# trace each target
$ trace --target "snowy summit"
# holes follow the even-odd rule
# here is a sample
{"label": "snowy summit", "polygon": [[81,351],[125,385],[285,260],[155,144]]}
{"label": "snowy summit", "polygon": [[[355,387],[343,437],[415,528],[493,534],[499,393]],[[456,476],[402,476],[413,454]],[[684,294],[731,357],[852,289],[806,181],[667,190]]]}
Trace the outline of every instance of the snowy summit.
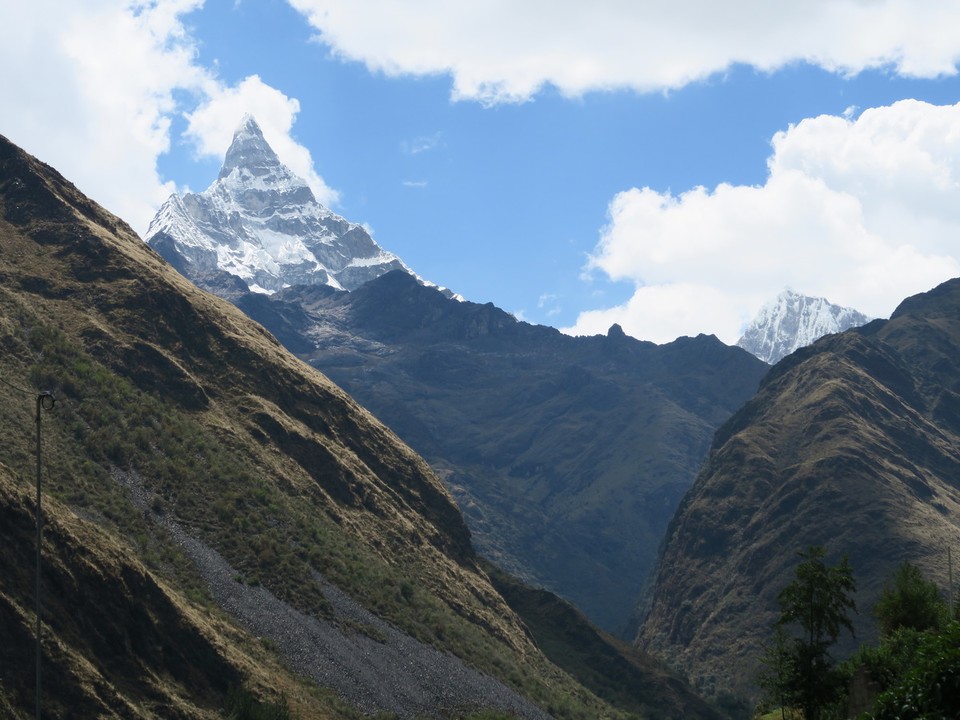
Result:
{"label": "snowy summit", "polygon": [[266,141],[255,119],[247,114],[236,131],[217,180],[202,193],[173,194],[160,208],[148,229],[145,241],[194,283],[220,294],[250,291],[272,293],[289,286],[325,284],[338,289],[351,290],[395,268],[412,273],[397,256],[382,249],[362,226],[347,221],[319,204],[306,182],[284,166]]}
{"label": "snowy summit", "polygon": [[854,309],[838,306],[823,298],[806,296],[787,289],[762,308],[754,320],[747,328],[736,344],[772,365],[798,349],[811,344],[821,337],[866,324],[870,318]]}

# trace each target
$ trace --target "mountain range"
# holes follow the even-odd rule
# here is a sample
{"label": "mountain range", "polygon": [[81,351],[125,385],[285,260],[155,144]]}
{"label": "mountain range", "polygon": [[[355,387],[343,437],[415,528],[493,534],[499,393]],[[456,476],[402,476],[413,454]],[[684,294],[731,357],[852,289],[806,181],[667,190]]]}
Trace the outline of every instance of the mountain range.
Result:
{"label": "mountain range", "polygon": [[[229,299],[250,291],[268,295],[294,285],[322,285],[350,291],[385,273],[397,269],[416,275],[399,257],[381,248],[361,224],[352,223],[319,204],[307,183],[283,164],[266,140],[254,117],[248,114],[239,122],[216,181],[202,193],[173,194],[161,207],[147,229],[145,241],[195,284]],[[805,296],[788,289],[763,307],[736,343],[770,365],[821,337],[867,323],[869,318],[853,309],[835,305],[823,298]],[[454,293],[442,290],[450,298]]]}
{"label": "mountain range", "polygon": [[[716,427],[752,395],[767,366],[740,349],[728,347],[713,337],[684,338],[662,346],[629,338],[615,325],[606,336],[574,339],[550,328],[523,323],[493,305],[458,301],[415,279],[410,271],[379,264],[376,279],[342,292],[320,272],[307,284],[288,274],[274,293],[246,292],[236,282],[257,272],[222,263],[218,282],[197,270],[194,221],[169,212],[173,199],[157,214],[147,242],[203,286],[227,298],[273,333],[286,347],[330,377],[425,457],[460,503],[480,554],[529,582],[561,594],[607,631],[632,636],[636,605],[656,557],[656,549],[674,509],[694,477]],[[217,182],[203,195],[244,197],[249,179],[255,177],[257,194],[275,199],[256,208],[256,216],[272,224],[278,216],[309,216],[318,207],[309,197],[299,210],[300,194],[279,202],[293,182],[249,117],[237,131]],[[229,255],[235,218],[250,210],[205,214],[205,239],[214,255]],[[238,274],[223,282],[226,269]]]}
{"label": "mountain range", "polygon": [[[190,284],[128,228],[47,166],[0,139],[0,476],[0,715],[26,719],[34,707],[34,443],[43,438],[43,717],[214,718],[237,688],[264,702],[287,704],[296,717],[352,718],[379,712],[396,716],[561,718],[720,717],[666,663],[682,671],[705,695],[754,697],[759,655],[776,616],[776,595],[791,578],[799,550],[823,544],[831,560],[848,555],[857,584],[856,642],[875,637],[869,609],[895,567],[907,559],[943,587],[948,553],[960,526],[960,278],[904,301],[890,318],[829,335],[769,366],[706,335],[659,346],[634,340],[614,325],[605,336],[578,339],[520,321],[492,306],[458,301],[421,282],[377,248],[356,264],[341,233],[317,229],[330,214],[289,178],[246,119],[209,197],[171,198],[163,212],[180,219],[150,236],[172,263],[232,303]],[[633,649],[590,624],[573,605],[522,580],[558,590],[614,629],[646,585],[637,567],[653,569]],[[232,223],[243,230],[222,254],[216,234]],[[51,409],[35,404],[41,389],[57,397]],[[197,238],[179,231],[188,219],[203,237]],[[340,265],[320,257],[336,246]],[[356,268],[376,268],[363,282]]]}
{"label": "mountain range", "polygon": [[857,586],[856,639],[836,649],[840,657],[877,635],[870,611],[884,583],[902,561],[910,561],[942,589],[948,586],[948,547],[956,547],[960,521],[960,279],[903,301],[890,318],[822,339],[780,361],[764,379],[757,394],[718,430],[700,476],[679,506],[666,535],[648,612],[638,637],[639,646],[665,657],[707,694],[732,691],[749,697],[754,694],[759,654],[776,618],[776,594],[791,580],[798,553],[813,544],[826,547],[830,563],[847,554]]}
{"label": "mountain range", "polygon": [[[193,237],[183,218],[164,209],[153,224],[149,241],[175,265],[264,325],[291,350],[332,378],[423,456],[461,508],[491,577],[503,570],[569,598],[605,629],[626,632],[640,595],[637,647],[666,659],[708,695],[754,697],[759,654],[775,617],[777,592],[788,582],[799,550],[824,544],[833,557],[849,555],[858,583],[857,639],[870,640],[875,632],[868,609],[898,562],[910,559],[932,577],[944,577],[944,551],[957,529],[960,409],[957,363],[960,288],[955,281],[904,302],[889,321],[872,321],[857,311],[787,290],[763,309],[738,344],[775,368],[705,335],[659,346],[634,340],[614,325],[605,337],[569,338],[549,328],[528,325],[490,305],[459,302],[417,281],[407,267],[383,263],[357,284],[336,279],[336,268],[319,261],[276,263],[283,271],[270,278],[246,259],[280,246],[294,259],[303,253],[273,239],[278,219],[311,215],[312,197],[284,194],[294,184],[249,118],[237,133],[218,181],[205,195],[230,195],[229,211],[192,213],[192,223],[204,218],[207,247],[228,260],[199,271],[191,256],[201,244],[170,241]],[[533,591],[513,606],[537,609],[525,619],[543,641],[557,637],[532,617],[549,613]],[[219,249],[238,221],[244,228],[269,227],[246,234],[258,251]],[[351,267],[349,246],[340,247],[341,266]],[[512,581],[499,581],[498,590],[513,598]],[[252,182],[257,202],[242,204]]]}
{"label": "mountain range", "polygon": [[[218,718],[226,695],[238,688],[265,702],[286,703],[296,717],[353,718],[378,711],[410,716],[459,717],[488,709],[522,718],[717,716],[674,675],[591,628],[573,608],[543,591],[533,591],[486,566],[474,552],[467,527],[445,487],[425,462],[325,376],[291,356],[271,335],[231,305],[186,281],[118,219],[95,204],[59,174],[0,137],[0,422],[5,438],[0,450],[0,706],[5,717],[25,718],[34,710],[34,442],[42,428],[44,517],[42,575],[43,718]],[[40,389],[53,393],[57,403],[35,422],[35,401]]]}

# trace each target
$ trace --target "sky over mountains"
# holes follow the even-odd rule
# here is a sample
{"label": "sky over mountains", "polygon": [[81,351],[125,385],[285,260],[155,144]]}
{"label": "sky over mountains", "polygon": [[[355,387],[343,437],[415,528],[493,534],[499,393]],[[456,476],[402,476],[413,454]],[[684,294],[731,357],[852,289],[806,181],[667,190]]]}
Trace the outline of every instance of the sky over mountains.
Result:
{"label": "sky over mountains", "polygon": [[309,183],[319,201],[350,220],[368,225],[378,243],[420,273],[478,302],[491,301],[523,318],[587,333],[603,332],[615,321],[633,336],[660,342],[707,331],[732,344],[762,304],[787,286],[878,317],[887,316],[900,300],[960,273],[960,77],[960,8],[953,2],[724,3],[482,3],[273,0],[94,0],[76,5],[42,0],[0,7],[0,131],[77,182],[79,187],[142,231],[170,192],[205,188],[215,179],[235,126],[246,111],[254,114],[281,160]]}

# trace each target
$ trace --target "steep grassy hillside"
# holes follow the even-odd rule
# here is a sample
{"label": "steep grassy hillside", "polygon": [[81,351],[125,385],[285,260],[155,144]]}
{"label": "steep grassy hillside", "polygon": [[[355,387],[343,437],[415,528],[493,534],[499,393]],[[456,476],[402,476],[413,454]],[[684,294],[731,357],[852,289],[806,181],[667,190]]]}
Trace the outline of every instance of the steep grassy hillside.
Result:
{"label": "steep grassy hillside", "polygon": [[692,482],[715,428],[751,396],[767,366],[741,349],[727,347],[713,337],[684,338],[661,346],[627,337],[617,326],[606,336],[573,339],[552,328],[522,323],[492,305],[453,301],[402,272],[392,272],[346,294],[323,288],[291,288],[272,298],[254,295],[236,300],[242,309],[271,329],[289,347],[331,377],[428,460],[461,504],[480,553],[511,572],[571,600],[600,626],[616,634],[625,630],[654,562],[657,548],[678,501]]}
{"label": "steep grassy hillside", "polygon": [[[524,717],[615,717],[621,715],[547,660],[475,559],[468,531],[449,494],[423,460],[318,372],[292,357],[268,334],[232,306],[188,284],[124,225],[83,196],[57,173],[0,138],[0,470],[0,541],[5,549],[0,560],[1,705],[25,716],[33,706],[32,617],[30,494],[33,479],[34,403],[38,388],[55,392],[57,406],[42,415],[47,526],[44,553],[46,691],[43,717],[77,717],[75,707],[101,717],[214,717],[230,685],[242,685],[273,699],[284,693],[302,717],[353,717],[360,710],[453,715],[489,707]],[[366,657],[391,657],[401,647],[412,662],[394,662],[387,679],[372,668]],[[423,679],[438,655],[457,660],[442,677]],[[380,692],[388,680],[397,692]]]}
{"label": "steep grassy hillside", "polygon": [[857,639],[870,640],[875,632],[869,612],[884,581],[901,561],[910,560],[945,589],[947,579],[946,548],[960,546],[960,279],[903,302],[889,321],[876,321],[863,328],[827,338],[783,360],[766,377],[757,396],[718,431],[704,470],[681,504],[669,530],[659,565],[652,607],[639,635],[639,646],[666,656],[708,692],[751,692],[760,647],[776,615],[775,594],[792,578],[797,552],[812,544],[827,546],[831,562],[843,553],[849,554],[858,587]]}
{"label": "steep grassy hillside", "polygon": [[[253,662],[235,653],[231,659],[217,637],[228,630],[210,614],[183,602],[179,595],[139,563],[123,545],[53,501],[48,501],[43,580],[45,617],[48,633],[45,644],[44,673],[48,689],[45,715],[94,717],[105,710],[117,716],[146,717],[161,711],[180,716],[212,716],[224,692],[241,681],[240,665]],[[16,706],[26,709],[34,665],[34,513],[32,492],[5,466],[0,466],[0,510],[5,548],[11,549],[0,556],[3,578],[0,594],[0,635],[4,688]]]}

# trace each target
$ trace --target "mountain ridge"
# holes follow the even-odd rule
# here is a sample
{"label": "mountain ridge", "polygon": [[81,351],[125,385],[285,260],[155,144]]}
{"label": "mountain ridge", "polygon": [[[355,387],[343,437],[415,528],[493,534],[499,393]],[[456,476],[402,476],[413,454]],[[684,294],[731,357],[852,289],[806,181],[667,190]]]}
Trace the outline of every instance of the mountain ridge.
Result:
{"label": "mountain ridge", "polygon": [[[960,506],[960,435],[960,367],[955,359],[960,349],[960,280],[953,280],[904,301],[890,318],[821,339],[789,356],[772,368],[756,394],[718,430],[705,466],[671,522],[660,558],[650,610],[638,636],[638,646],[664,655],[709,695],[726,690],[753,696],[760,650],[776,616],[776,593],[790,581],[798,552],[810,545],[825,545],[834,559],[848,553],[858,588],[856,601],[861,613],[853,620],[858,642],[868,641],[877,634],[868,611],[898,563],[908,560],[941,585],[946,579],[945,547],[957,537]],[[837,648],[841,657],[855,648],[850,642]]]}
{"label": "mountain ridge", "polygon": [[245,295],[237,304],[368,407],[429,461],[457,498],[481,553],[511,572],[568,598],[609,633],[625,632],[670,513],[693,478],[714,429],[752,393],[768,366],[742,350],[728,347],[714,337],[682,338],[661,347],[611,330],[608,335],[574,339],[552,328],[524,323],[493,305],[451,301],[402,273],[392,271],[347,294],[320,287],[291,287],[270,297]]}
{"label": "mountain ridge", "polygon": [[[448,494],[421,460],[327,380],[289,356],[269,334],[225,302],[203,293],[170,271],[127,227],[104,213],[48,168],[38,168],[1,141],[6,346],[12,349],[6,360],[31,358],[29,347],[15,330],[17,321],[32,329],[27,336],[43,350],[44,363],[33,369],[29,384],[38,383],[57,391],[59,412],[94,452],[82,477],[87,485],[77,489],[68,468],[84,467],[63,427],[47,422],[47,461],[62,457],[65,470],[49,469],[48,492],[76,497],[95,510],[94,487],[98,496],[124,498],[108,475],[96,467],[126,465],[134,458],[147,484],[144,491],[157,497],[164,514],[207,528],[204,506],[247,518],[242,507],[261,494],[275,514],[288,502],[284,495],[306,493],[325,520],[345,528],[347,535],[378,542],[378,552],[401,559],[410,547],[422,547],[422,561],[434,566],[436,580],[424,582],[428,593],[456,587],[472,575],[469,535]],[[283,600],[317,613],[325,604],[305,566],[298,586],[288,586],[300,561],[282,535],[261,524],[245,545],[224,545],[206,530],[202,539],[216,542],[230,562]],[[191,496],[205,488],[201,485],[176,488],[183,480],[161,474],[171,450],[151,451],[151,444],[173,440],[193,445],[190,433],[201,432],[207,449],[197,446],[192,452],[211,455],[219,444],[247,458],[254,474],[247,480],[233,476],[227,498],[235,496],[241,510],[227,511],[218,493],[229,488],[206,488],[196,506]],[[145,412],[161,411],[148,394],[157,391],[155,371],[177,379],[183,390],[174,396],[175,415],[194,428],[179,441],[175,424],[154,440],[135,425],[129,429],[145,446],[114,443],[113,431],[102,427],[98,407],[115,395],[141,398],[134,406]],[[47,312],[65,327],[42,330],[30,314],[17,319],[15,288],[30,293],[33,313]],[[503,603],[484,620],[504,638],[526,644],[520,634],[505,629],[512,615]],[[273,467],[288,489],[257,483],[257,467]],[[94,355],[88,357],[65,339],[56,340],[67,329]],[[225,469],[221,462],[230,455],[215,454],[217,466],[193,471],[204,477]],[[264,373],[271,380],[255,389],[240,379]],[[125,511],[107,524],[127,523],[139,513]],[[259,553],[271,552],[278,562],[259,567]],[[123,402],[102,411],[119,420]],[[431,508],[434,526],[412,508]],[[287,457],[270,460],[269,448],[283,449]],[[33,271],[39,257],[47,273],[38,276]],[[109,378],[128,377],[140,390]],[[245,384],[251,388],[239,397],[231,390]],[[229,346],[230,363],[216,355]],[[98,397],[86,387],[103,386]],[[393,523],[407,528],[402,539]],[[264,546],[259,538],[278,535]],[[474,589],[483,598],[483,580]],[[212,423],[208,431],[193,423]],[[285,515],[293,526],[303,521]]]}

